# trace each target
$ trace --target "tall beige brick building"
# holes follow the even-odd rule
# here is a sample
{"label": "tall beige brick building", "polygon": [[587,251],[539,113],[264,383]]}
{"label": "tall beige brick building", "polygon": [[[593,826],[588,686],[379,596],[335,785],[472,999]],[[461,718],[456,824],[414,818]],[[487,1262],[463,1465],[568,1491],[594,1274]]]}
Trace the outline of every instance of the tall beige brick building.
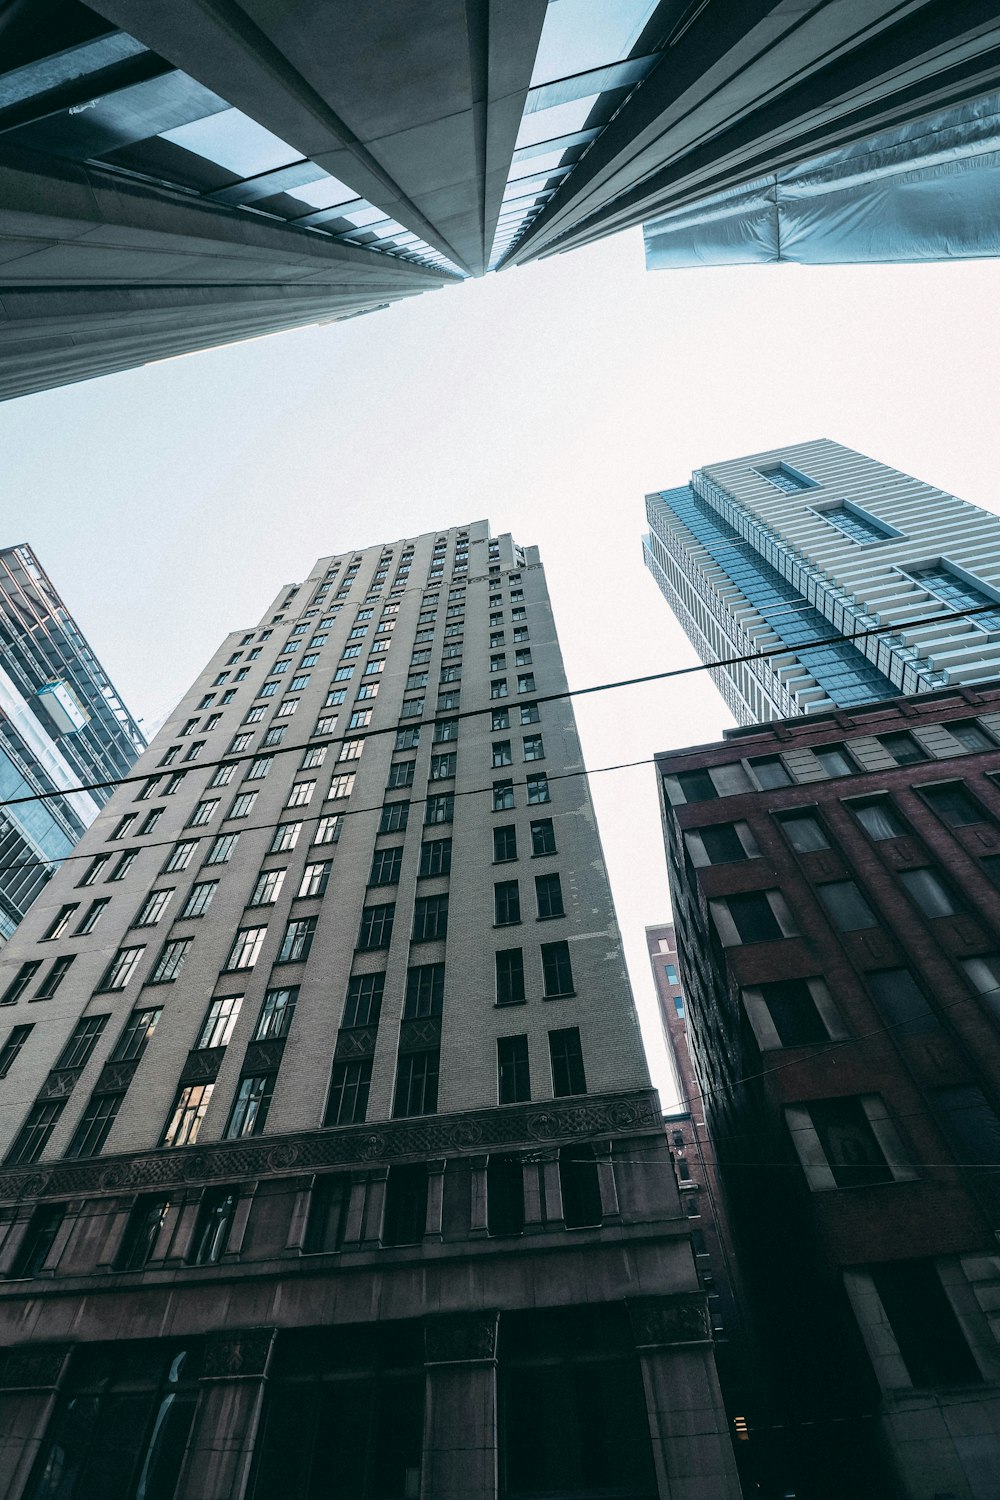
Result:
{"label": "tall beige brick building", "polygon": [[0,1492],[14,1500],[321,1500],[455,1500],[459,1497],[602,1496],[713,1500],[738,1494],[705,1306],[641,1044],[539,554],[477,524],[318,561],[306,582],[283,589],[258,625],[229,635],[2,954],[0,989]]}

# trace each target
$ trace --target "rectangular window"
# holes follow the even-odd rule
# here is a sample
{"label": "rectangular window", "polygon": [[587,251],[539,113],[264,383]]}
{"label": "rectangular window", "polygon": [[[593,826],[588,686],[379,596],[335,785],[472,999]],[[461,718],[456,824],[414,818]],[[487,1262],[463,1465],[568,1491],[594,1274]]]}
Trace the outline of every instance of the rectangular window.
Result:
{"label": "rectangular window", "polygon": [[232,1036],[242,1005],[242,996],[219,997],[211,1003],[196,1044],[196,1050],[214,1049],[227,1046]]}
{"label": "rectangular window", "polygon": [[387,788],[393,790],[409,787],[413,784],[416,761],[398,762],[390,765]]}
{"label": "rectangular window", "polygon": [[849,802],[845,804],[857,821],[872,840],[877,841],[907,836],[908,830],[889,799],[883,796],[860,802]]}
{"label": "rectangular window", "polygon": [[71,1069],[82,1069],[89,1059],[106,1026],[109,1016],[106,1014],[98,1016],[88,1016],[79,1021],[56,1061],[55,1066],[56,1070]]}
{"label": "rectangular window", "polygon": [[403,1015],[404,1020],[420,1019],[441,1014],[443,1005],[445,967],[444,962],[408,967]]}
{"label": "rectangular window", "polygon": [[288,1034],[295,1008],[299,991],[297,986],[270,988],[266,992],[253,1039],[257,1042],[280,1039]]}
{"label": "rectangular window", "polygon": [[981,1383],[982,1376],[936,1267],[931,1260],[907,1259],[872,1265],[868,1269],[903,1362],[914,1387],[930,1387]]}
{"label": "rectangular window", "polygon": [[239,794],[234,800],[228,814],[228,819],[236,819],[248,816],[252,810],[258,795],[256,791]]}
{"label": "rectangular window", "polygon": [[[760,788],[767,790],[792,785],[792,780],[780,756],[771,756],[750,760],[748,764]],[[717,795],[713,785],[712,796]],[[707,777],[707,772],[699,773]]]}
{"label": "rectangular window", "polygon": [[80,886],[88,886],[93,884],[111,859],[111,854],[106,853],[95,856],[89,863],[79,883]]}
{"label": "rectangular window", "polygon": [[535,876],[537,915],[540,920],[565,916],[560,877],[558,873]]}
{"label": "rectangular window", "polygon": [[111,881],[121,881],[128,872],[137,857],[138,850],[127,850],[121,854],[108,878]]}
{"label": "rectangular window", "polygon": [[408,818],[409,803],[405,801],[399,801],[384,804],[381,811],[380,820],[377,832],[381,834],[403,831],[406,829]]}
{"label": "rectangular window", "polygon": [[170,855],[164,868],[166,874],[186,869],[192,856],[198,847],[198,840],[187,840],[176,845]]}
{"label": "rectangular window", "polygon": [[92,1096],[75,1130],[65,1154],[67,1158],[85,1158],[97,1155],[102,1149],[114,1124],[125,1096],[124,1092],[96,1094]]}
{"label": "rectangular window", "polygon": [[130,1016],[111,1054],[110,1062],[125,1062],[134,1061],[141,1057],[154,1032],[162,1013],[162,1007],[152,1007],[133,1011]]}
{"label": "rectangular window", "polygon": [[847,752],[840,746],[829,745],[821,747],[814,747],[813,754],[826,773],[831,778],[854,774],[858,768]]}
{"label": "rectangular window", "polygon": [[519,887],[517,880],[494,883],[494,925],[506,925],[519,923],[521,919],[520,914]]}
{"label": "rectangular window", "polygon": [[491,711],[491,728],[494,732],[510,728],[510,714],[509,709],[503,709],[495,709]]}
{"label": "rectangular window", "polygon": [[430,765],[430,781],[455,778],[457,767],[457,756],[455,752],[432,755]]}
{"label": "rectangular window", "polygon": [[322,897],[326,892],[332,867],[332,860],[327,860],[306,864],[297,894],[298,898]]}
{"label": "rectangular window", "polygon": [[135,814],[129,814],[119,819],[109,837],[109,841],[117,841],[124,837],[135,820]]}
{"label": "rectangular window", "polygon": [[341,746],[338,761],[354,761],[361,758],[366,741],[364,737],[353,737],[345,740]]}
{"label": "rectangular window", "polygon": [[62,936],[66,929],[72,916],[78,908],[78,903],[62,906],[46,931],[43,940],[50,941]]}
{"label": "rectangular window", "polygon": [[368,727],[370,725],[373,713],[372,709],[354,710],[350,715],[348,728],[354,730]]}
{"label": "rectangular window", "polygon": [[432,795],[427,797],[424,823],[429,825],[451,823],[454,817],[454,793],[448,793]]}
{"label": "rectangular window", "polygon": [[205,865],[215,865],[227,863],[231,857],[237,845],[239,834],[228,834],[217,837],[212,843],[205,860]]}
{"label": "rectangular window", "polygon": [[490,682],[490,696],[491,700],[498,700],[507,697],[509,692],[507,680],[504,678],[497,678]]}
{"label": "rectangular window", "polygon": [[86,935],[93,931],[110,902],[110,898],[98,898],[91,903],[76,931],[75,935]]}
{"label": "rectangular window", "polygon": [[532,844],[532,856],[538,856],[548,855],[557,853],[553,823],[551,819],[541,819],[530,822],[530,832]]}
{"label": "rectangular window", "polygon": [[379,849],[374,852],[368,883],[371,886],[395,884],[399,882],[403,850],[403,846],[394,846],[389,848]]}
{"label": "rectangular window", "polygon": [[54,961],[35,994],[34,999],[38,1001],[50,999],[55,994],[66,974],[74,962],[75,954],[58,956]]}
{"label": "rectangular window", "polygon": [[116,990],[125,988],[131,978],[140,959],[145,950],[144,945],[119,949],[111,961],[98,990]]}
{"label": "rectangular window", "polygon": [[372,1071],[372,1058],[357,1060],[334,1061],[324,1124],[328,1127],[363,1123],[365,1119]]}
{"label": "rectangular window", "polygon": [[524,673],[517,676],[517,690],[519,694],[534,692],[536,688],[535,678],[533,673]]}
{"label": "rectangular window", "polygon": [[171,983],[179,977],[192,943],[192,938],[170,940],[165,944],[148,980],[149,984]]}
{"label": "rectangular window", "polygon": [[319,818],[313,844],[320,845],[335,842],[339,840],[342,819],[341,815],[327,815]]}
{"label": "rectangular window", "polygon": [[529,805],[550,802],[548,779],[546,773],[538,773],[526,777],[527,801]]}
{"label": "rectangular window", "polygon": [[[783,1047],[804,1046],[830,1041],[831,1032],[817,1004],[817,994],[821,999],[827,1014],[831,1014],[832,1003],[825,985],[819,980],[793,979],[765,983],[744,992],[744,1000],[747,1010],[764,1046],[779,1045]],[[761,1018],[758,1008],[762,1005],[767,1015]],[[677,1014],[683,1015],[682,1005]]]}
{"label": "rectangular window", "polygon": [[533,761],[545,758],[543,740],[541,735],[523,736],[523,757],[525,761]]}
{"label": "rectangular window", "polygon": [[439,1072],[439,1051],[436,1049],[399,1055],[398,1059],[396,1085],[393,1106],[393,1118],[403,1118],[434,1113],[437,1109]]}
{"label": "rectangular window", "polygon": [[[824,829],[818,818],[812,811],[781,814],[776,818],[782,832],[793,849],[804,853],[828,849],[830,845]],[[708,830],[701,829],[703,837]]]}
{"label": "rectangular window", "polygon": [[304,962],[308,957],[312,944],[318,919],[315,915],[310,917],[293,919],[288,921],[276,962]]}
{"label": "rectangular window", "polygon": [[[838,1098],[811,1100],[805,1109],[819,1142],[835,1186],[842,1188],[893,1182],[894,1175],[861,1097],[847,1096]],[[789,1128],[796,1130],[796,1114],[790,1111]],[[804,1149],[801,1137],[796,1141],[797,1149]]]}
{"label": "rectangular window", "polygon": [[587,1093],[587,1089],[579,1029],[573,1027],[548,1032],[553,1091],[555,1098]]}
{"label": "rectangular window", "polygon": [[574,987],[568,941],[559,941],[541,945],[541,951],[543,975],[543,991],[545,999],[573,995]]}
{"label": "rectangular window", "polygon": [[516,829],[514,825],[503,825],[493,829],[493,858],[495,863],[513,861],[517,859],[517,852]]}
{"label": "rectangular window", "polygon": [[540,718],[539,707],[537,703],[528,703],[520,705],[519,711],[520,722],[522,726],[539,722]]}
{"label": "rectangular window", "polygon": [[512,764],[512,746],[509,740],[492,743],[492,764],[494,768],[507,766]]}
{"label": "rectangular window", "polygon": [[495,954],[497,1005],[521,1004],[525,1002],[525,991],[523,953],[520,948],[499,951]]}
{"label": "rectangular window", "polygon": [[395,911],[395,902],[363,907],[358,943],[358,949],[365,950],[387,948],[391,940]]}
{"label": "rectangular window", "polygon": [[6,1077],[33,1028],[33,1024],[25,1024],[13,1027],[6,1040],[0,1048],[0,1078]]}
{"label": "rectangular window", "polygon": [[945,783],[915,788],[940,819],[951,827],[960,827],[988,821],[983,810],[961,782]]}
{"label": "rectangular window", "polygon": [[935,918],[955,915],[959,908],[949,888],[933,869],[925,867],[899,872],[898,878],[913,902],[926,918]]}
{"label": "rectangular window", "polygon": [[[34,1162],[40,1157],[50,1138],[65,1106],[66,1100],[57,1100],[32,1106],[21,1128],[17,1134],[4,1160],[6,1165],[12,1166]],[[46,1209],[55,1208],[55,1205],[44,1205]]]}
{"label": "rectangular window", "polygon": [[154,831],[163,814],[164,808],[157,808],[150,811],[144,819],[137,831],[137,835],[147,835]]}
{"label": "rectangular window", "polygon": [[354,788],[356,773],[352,771],[348,773],[343,773],[333,776],[327,796],[327,800],[342,800],[350,797]]}
{"label": "rectangular window", "polygon": [[277,710],[276,717],[287,717],[292,715],[296,711],[299,700],[286,698],[280,704]]}
{"label": "rectangular window", "polygon": [[225,971],[245,970],[253,968],[259,955],[267,929],[263,926],[238,929],[225,966]]}
{"label": "rectangular window", "polygon": [[492,798],[492,805],[493,811],[510,810],[514,808],[515,804],[513,784],[512,780],[493,781]]}
{"label": "rectangular window", "polygon": [[251,760],[246,773],[245,780],[253,780],[264,779],[267,775],[274,760],[274,756],[258,756]]}
{"label": "rectangular window", "polygon": [[419,744],[420,734],[420,726],[397,729],[394,746],[394,751],[400,751],[417,748]]}
{"label": "rectangular window", "polygon": [[244,1138],[260,1134],[264,1129],[276,1080],[276,1073],[245,1076],[240,1081],[224,1134],[226,1139]]}
{"label": "rectangular window", "polygon": [[459,721],[453,718],[437,720],[434,725],[433,740],[437,743],[458,740]]}
{"label": "rectangular window", "polygon": [[878,919],[857,884],[852,881],[836,881],[817,886],[817,894],[834,926],[844,932],[867,929],[878,926]]}
{"label": "rectangular window", "polygon": [[526,1035],[497,1038],[498,1073],[498,1102],[502,1105],[531,1101],[528,1040]]}
{"label": "rectangular window", "polygon": [[384,988],[385,977],[384,973],[354,975],[349,982],[342,1024],[342,1028],[349,1028],[378,1025]]}
{"label": "rectangular window", "polygon": [[185,904],[180,914],[182,919],[202,917],[208,909],[219,884],[216,880],[198,882],[192,886]]}
{"label": "rectangular window", "polygon": [[700,843],[704,855],[710,865],[744,861],[749,857],[738,825],[731,823],[707,825],[685,836],[695,864],[699,863],[696,844]]}
{"label": "rectangular window", "polygon": [[285,806],[292,807],[307,805],[311,799],[317,783],[313,779],[292,784]]}
{"label": "rectangular window", "polygon": [[41,966],[41,961],[26,961],[21,965],[3,993],[0,1004],[5,1005],[15,1004],[25,992],[32,979]]}
{"label": "rectangular window", "polygon": [[930,1033],[941,1030],[940,1024],[911,972],[904,967],[865,973],[865,981],[881,1013],[895,1032],[902,1034]]}
{"label": "rectangular window", "polygon": [[420,861],[418,875],[424,877],[450,874],[451,865],[452,839],[428,840],[421,844]]}
{"label": "rectangular window", "polygon": [[420,897],[415,898],[412,937],[412,941],[427,941],[445,938],[447,931],[448,909],[448,896],[444,895]]}
{"label": "rectangular window", "polygon": [[302,826],[301,822],[278,823],[269,853],[287,852],[293,849],[296,845]]}
{"label": "rectangular window", "polygon": [[167,1147],[181,1147],[195,1144],[214,1089],[213,1083],[182,1087],[179,1091],[165,1129],[161,1145]]}

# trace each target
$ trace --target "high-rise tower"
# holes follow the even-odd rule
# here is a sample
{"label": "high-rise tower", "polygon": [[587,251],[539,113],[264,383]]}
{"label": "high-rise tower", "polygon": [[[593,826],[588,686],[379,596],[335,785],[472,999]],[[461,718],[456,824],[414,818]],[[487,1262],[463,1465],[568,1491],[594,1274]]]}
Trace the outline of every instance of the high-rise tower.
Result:
{"label": "high-rise tower", "polygon": [[350,1500],[534,1495],[734,1496],[737,1492],[706,1307],[640,1042],[539,555],[478,524],[320,560],[304,584],[283,590],[257,626],[228,636],[4,955],[0,1295],[0,1489],[19,1500],[162,1497],[346,1497]]}
{"label": "high-rise tower", "polygon": [[140,729],[122,703],[103,668],[27,544],[0,550],[0,799],[0,942],[8,938],[30,905],[110,797],[105,785],[128,772],[146,743]]}
{"label": "high-rise tower", "polygon": [[645,562],[704,662],[762,655],[712,670],[711,675],[740,724],[842,708],[957,684],[987,681],[1000,675],[1000,517],[826,439],[706,466],[692,474],[690,485],[646,496],[650,532],[643,540]]}

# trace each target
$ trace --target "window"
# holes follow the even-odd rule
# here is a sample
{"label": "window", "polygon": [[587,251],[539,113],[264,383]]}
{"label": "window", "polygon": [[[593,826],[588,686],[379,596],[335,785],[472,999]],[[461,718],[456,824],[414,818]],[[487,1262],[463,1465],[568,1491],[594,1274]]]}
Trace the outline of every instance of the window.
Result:
{"label": "window", "polygon": [[507,682],[505,678],[498,678],[491,681],[490,688],[490,698],[493,700],[501,699],[507,696],[509,691]]}
{"label": "window", "polygon": [[398,1057],[396,1083],[393,1105],[393,1118],[402,1118],[434,1113],[437,1109],[439,1070],[439,1053],[437,1049],[403,1054]]}
{"label": "window", "polygon": [[733,946],[744,943],[771,941],[794,934],[794,928],[780,892],[774,891],[755,891],[731,895],[723,901],[710,901],[710,908],[723,946]]}
{"label": "window", "polygon": [[163,814],[164,808],[158,808],[150,811],[144,819],[137,831],[137,835],[146,835],[154,831]]}
{"label": "window", "polygon": [[425,823],[429,825],[449,823],[453,821],[454,813],[454,793],[450,792],[442,794],[429,795],[426,802]]}
{"label": "window", "polygon": [[430,781],[455,778],[457,767],[457,756],[455,752],[432,755],[430,765]]}
{"label": "window", "polygon": [[65,976],[75,959],[75,955],[64,955],[55,959],[33,998],[37,1001],[48,1000],[55,994]]}
{"label": "window", "polygon": [[906,836],[908,829],[887,797],[879,797],[863,802],[852,802],[845,804],[871,839],[875,841],[898,838]]}
{"label": "window", "polygon": [[514,825],[504,825],[493,829],[493,838],[494,850],[493,854],[494,862],[509,862],[517,859],[517,853],[516,830]]}
{"label": "window", "polygon": [[522,726],[534,723],[539,722],[540,716],[539,707],[537,703],[527,703],[520,705],[519,711],[520,721]]}
{"label": "window", "polygon": [[519,667],[524,666],[528,666],[532,664],[531,648],[525,647],[515,651],[515,665]]}
{"label": "window", "polygon": [[686,834],[685,839],[695,865],[706,863],[712,865],[744,861],[750,857],[746,843],[756,848],[751,836],[745,843],[743,831],[747,826],[730,823],[721,823],[706,826]]}
{"label": "window", "polygon": [[189,821],[191,826],[201,826],[208,823],[213,816],[219,804],[217,799],[212,800],[204,800],[197,803]]}
{"label": "window", "polygon": [[[807,853],[828,849],[830,844],[825,831],[816,814],[810,811],[778,815],[777,821],[785,837],[793,849],[798,852]],[[701,830],[703,835],[707,830]]]}
{"label": "window", "polygon": [[153,1007],[133,1011],[130,1016],[111,1054],[110,1062],[123,1062],[134,1061],[141,1057],[154,1032],[162,1013],[162,1007]]}
{"label": "window", "polygon": [[550,802],[547,774],[543,773],[538,773],[526,777],[527,801],[529,805]]}
{"label": "window", "polygon": [[523,693],[534,692],[536,688],[534,673],[527,673],[517,675],[517,690],[519,694]]}
{"label": "window", "polygon": [[110,860],[111,855],[106,853],[95,856],[88,865],[79,883],[80,886],[88,886],[93,884]]}
{"label": "window", "polygon": [[30,982],[41,966],[41,961],[28,961],[21,964],[14,977],[9,983],[0,1000],[0,1004],[7,1005],[15,1004],[24,993]]}
{"label": "window", "polygon": [[305,867],[299,889],[297,894],[298,898],[322,897],[326,892],[332,867],[332,860],[326,860],[307,864]]}
{"label": "window", "polygon": [[182,919],[200,917],[205,914],[219,885],[219,881],[211,880],[197,883],[193,885],[180,915]]}
{"label": "window", "polygon": [[[832,1014],[832,1003],[824,983],[818,980],[793,979],[769,982],[744,991],[745,1006],[763,1046],[797,1047],[830,1041],[831,1031],[817,1002],[819,998],[827,1015]],[[767,1015],[760,1015],[761,1006]]]}
{"label": "window", "polygon": [[[37,1160],[46,1146],[65,1106],[65,1099],[43,1103],[36,1103],[29,1111],[24,1123],[15,1138],[4,1160],[6,1165],[11,1166],[33,1162]],[[53,1211],[56,1205],[45,1206],[47,1211]],[[57,1205],[61,1212],[64,1205]]]}
{"label": "window", "polygon": [[[792,780],[780,756],[758,758],[748,762],[759,787],[763,789],[772,789],[792,785]],[[713,787],[712,796],[717,795]]]}
{"label": "window", "polygon": [[548,1032],[553,1091],[555,1098],[587,1093],[586,1082],[579,1028],[573,1027]]}
{"label": "window", "polygon": [[33,1029],[33,1024],[26,1024],[13,1027],[6,1040],[0,1048],[0,1078],[6,1077],[30,1033]]}
{"label": "window", "polygon": [[926,867],[917,869],[899,872],[898,878],[911,899],[925,917],[932,918],[955,915],[958,908],[948,887],[932,869]]}
{"label": "window", "polygon": [[165,1129],[161,1144],[166,1147],[181,1147],[195,1144],[215,1086],[210,1083],[183,1087],[179,1091]]}
{"label": "window", "polygon": [[225,966],[226,971],[244,970],[253,968],[257,960],[267,930],[265,926],[238,929]]}
{"label": "window", "polygon": [[261,722],[265,715],[266,710],[264,705],[255,705],[249,709],[244,718],[243,724],[255,724]]}
{"label": "window", "polygon": [[509,740],[492,743],[492,767],[504,767],[512,764],[512,746]]}
{"label": "window", "polygon": [[340,761],[352,761],[360,759],[366,742],[364,737],[353,737],[345,740],[342,745],[338,759]]}
{"label": "window", "polygon": [[267,989],[253,1039],[255,1042],[275,1040],[285,1037],[289,1031],[299,992],[297,986]]}
{"label": "window", "polygon": [[165,944],[148,980],[149,985],[172,982],[179,977],[193,940],[192,938],[170,940]]}
{"label": "window", "polygon": [[214,865],[227,863],[231,857],[237,845],[239,834],[228,834],[217,837],[212,843],[204,863],[208,865]]}
{"label": "window", "polygon": [[315,846],[338,841],[342,819],[341,815],[327,815],[319,818],[315,836],[313,841]]}
{"label": "window", "polygon": [[95,1156],[101,1151],[114,1124],[125,1096],[124,1092],[96,1094],[92,1096],[74,1132],[66,1151],[67,1158],[83,1158]]}
{"label": "window", "polygon": [[175,846],[164,867],[165,873],[171,873],[185,869],[190,862],[191,858],[198,846],[197,840],[188,840],[180,843]]}
{"label": "window", "polygon": [[87,1016],[78,1022],[55,1063],[56,1070],[71,1069],[82,1069],[89,1059],[106,1026],[109,1016],[105,1015]]}
{"label": "window", "polygon": [[837,881],[819,885],[816,889],[820,900],[834,926],[844,932],[867,929],[878,926],[878,919],[857,884],[852,881]]}
{"label": "window", "polygon": [[365,1119],[372,1071],[372,1058],[357,1060],[340,1060],[334,1062],[324,1123],[326,1127],[363,1123]]}
{"label": "window", "polygon": [[512,780],[493,781],[493,812],[514,809],[515,804],[513,784]]}
{"label": "window", "polygon": [[389,848],[379,849],[374,852],[368,883],[370,886],[395,884],[399,882],[402,859],[403,846],[394,846]]}
{"label": "window", "polygon": [[539,760],[545,758],[542,735],[523,736],[523,756],[525,761]]}
{"label": "window", "polygon": [[108,878],[111,881],[121,881],[128,872],[137,857],[138,850],[127,850],[121,854]]}
{"label": "window", "polygon": [[417,698],[408,698],[403,701],[400,711],[400,717],[419,717],[424,713],[425,701],[422,697]]}
{"label": "window", "polygon": [[204,1189],[187,1258],[188,1264],[197,1265],[215,1264],[219,1261],[226,1250],[238,1203],[237,1189],[221,1186]]}
{"label": "window", "polygon": [[553,873],[535,877],[537,912],[539,919],[559,918],[565,915],[559,873]]}
{"label": "window", "polygon": [[437,720],[434,725],[433,740],[437,743],[457,740],[458,736],[459,722],[456,718]]}
{"label": "window", "polygon": [[[423,1239],[426,1223],[428,1187],[428,1170],[425,1163],[390,1165],[387,1183],[382,1238],[382,1244],[389,1246],[415,1244]],[[419,1443],[414,1450],[419,1455]]]}
{"label": "window", "polygon": [[[592,1145],[584,1143],[560,1147],[559,1153],[559,1173],[564,1223],[567,1228],[597,1227],[604,1220],[598,1172]],[[683,1159],[678,1166],[687,1166]]]}
{"label": "window", "polygon": [[[786,1118],[795,1148],[805,1169],[807,1180],[813,1190],[875,1185],[895,1181],[897,1176],[913,1175],[902,1168],[902,1149],[882,1101],[876,1096],[847,1096],[838,1098],[812,1100],[805,1106],[786,1106]],[[900,1164],[900,1170],[894,1172],[890,1155]]]}
{"label": "window", "polygon": [[[355,730],[368,727],[372,721],[373,709],[368,709],[354,710],[350,716],[348,726],[349,730]],[[311,764],[320,764],[318,761]]]}
{"label": "window", "polygon": [[388,947],[391,940],[395,910],[395,902],[363,907],[358,943],[357,947],[363,951]]}
{"label": "window", "polygon": [[543,975],[543,991],[545,999],[573,995],[574,988],[570,957],[569,946],[565,940],[541,945],[541,951]]}
{"label": "window", "polygon": [[443,939],[447,934],[448,895],[437,896],[417,897],[414,903],[414,911],[412,937],[413,942]]}
{"label": "window", "polygon": [[530,822],[530,830],[532,845],[532,856],[538,856],[553,854],[557,852],[552,819],[541,819]]}
{"label": "window", "polygon": [[[255,757],[250,763],[246,773],[245,780],[258,780],[266,777],[274,760],[272,755]],[[314,753],[313,751],[307,751],[307,757]]]}
{"label": "window", "polygon": [[500,950],[495,955],[497,996],[496,1005],[520,1004],[525,1002],[525,993],[523,951],[519,948]]}
{"label": "window", "polygon": [[87,910],[83,919],[76,930],[76,935],[84,935],[93,931],[106,908],[110,903],[110,898],[98,898],[91,903]]}
{"label": "window", "polygon": [[264,1130],[276,1080],[276,1073],[268,1073],[243,1077],[240,1081],[225,1131],[225,1138],[232,1139],[248,1137],[260,1134]]}
{"label": "window", "polygon": [[318,920],[316,916],[289,920],[276,960],[279,963],[304,961],[308,958]]}
{"label": "window", "polygon": [[125,988],[145,950],[144,946],[120,948],[110,962],[98,990],[116,990]]}
{"label": "window", "polygon": [[966,751],[973,752],[996,749],[996,743],[976,719],[956,720],[946,722],[944,726]]}
{"label": "window", "polygon": [[982,1376],[934,1263],[930,1260],[909,1259],[869,1266],[869,1273],[909,1376],[915,1387],[979,1383]]}
{"label": "window", "polygon": [[354,666],[348,666],[346,667],[340,667],[335,671],[333,681],[340,682],[351,680],[354,674]]}
{"label": "window", "polygon": [[914,764],[926,761],[930,758],[928,753],[912,734],[905,731],[879,736],[879,743],[898,765]]}
{"label": "window", "polygon": [[77,903],[62,906],[46,931],[43,940],[50,941],[62,936],[66,929],[73,914],[79,908]]}
{"label": "window", "polygon": [[378,830],[379,834],[391,833],[406,830],[408,818],[409,803],[405,801],[398,801],[384,804],[382,808]]}
{"label": "window", "polygon": [[378,1026],[385,979],[384,973],[376,973],[353,976],[349,981],[342,1026],[349,1029],[360,1026]]}
{"label": "window", "polygon": [[782,462],[772,465],[756,469],[755,472],[779,489],[787,493],[795,493],[816,487],[815,482]]}
{"label": "window", "polygon": [[495,709],[491,711],[491,728],[494,732],[510,728],[510,714],[508,709],[503,709]]}
{"label": "window", "polygon": [[142,1269],[154,1255],[160,1231],[165,1223],[170,1204],[168,1198],[145,1195],[138,1199],[131,1211],[119,1252],[114,1263],[115,1271],[123,1272]]}
{"label": "window", "polygon": [[313,779],[292,784],[285,806],[292,807],[302,806],[308,804],[312,797],[316,784]]}
{"label": "window", "polygon": [[420,726],[397,729],[394,746],[394,751],[399,751],[417,748],[419,744],[420,734]]}
{"label": "window", "polygon": [[940,1031],[940,1024],[911,972],[904,967],[865,973],[865,981],[881,1013],[894,1030],[903,1035]]}
{"label": "window", "polygon": [[418,875],[424,877],[450,874],[451,863],[452,839],[429,840],[421,844],[420,859]]}
{"label": "window", "polygon": [[403,1015],[404,1020],[420,1019],[441,1014],[443,1005],[445,965],[441,962],[425,965],[410,966],[407,970],[406,988]]}
{"label": "window", "polygon": [[439,693],[436,709],[437,712],[449,710],[458,710],[460,703],[460,694],[456,691],[449,691]]}
{"label": "window", "polygon": [[857,766],[847,752],[839,746],[828,745],[821,747],[814,747],[813,754],[828,776],[832,778],[853,774],[857,771]]}
{"label": "window", "polygon": [[231,820],[248,816],[251,812],[258,795],[256,791],[241,794],[235,798],[228,815]]}
{"label": "window", "polygon": [[413,783],[416,763],[414,760],[398,762],[390,765],[387,788],[392,790],[410,787]]}
{"label": "window", "polygon": [[959,781],[916,788],[939,818],[949,826],[959,827],[987,821],[986,815],[978,803]]}
{"label": "window", "polygon": [[498,1102],[502,1105],[531,1101],[528,1039],[526,1035],[497,1038],[498,1068]]}
{"label": "window", "polygon": [[519,885],[516,880],[494,883],[494,925],[505,925],[519,923],[521,919],[520,914]]}
{"label": "window", "polygon": [[243,996],[233,996],[221,997],[211,1002],[196,1043],[196,1050],[214,1049],[227,1046],[232,1036],[240,1012]]}
{"label": "window", "polygon": [[124,837],[135,820],[135,814],[128,814],[118,820],[113,830],[109,836],[109,840],[116,841]]}
{"label": "window", "polygon": [[347,799],[352,794],[355,782],[355,772],[349,772],[333,776],[327,796],[327,800]]}

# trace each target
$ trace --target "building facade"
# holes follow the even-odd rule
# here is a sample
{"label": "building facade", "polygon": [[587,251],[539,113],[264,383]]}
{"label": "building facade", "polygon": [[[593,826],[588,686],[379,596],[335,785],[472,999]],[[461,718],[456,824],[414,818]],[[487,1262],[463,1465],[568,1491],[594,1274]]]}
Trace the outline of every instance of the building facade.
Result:
{"label": "building facade", "polygon": [[35,0],[5,8],[0,31],[0,399],[278,330],[349,317],[461,279],[572,248],[872,135],[992,97],[999,84],[1000,21],[985,0],[957,7],[946,0],[874,1],[863,8],[772,2],[752,10],[734,0],[694,8],[674,1],[492,0],[474,6],[406,0],[358,7],[228,1],[223,10],[194,0]]}
{"label": "building facade", "polygon": [[954,688],[840,712],[731,731],[722,743],[659,755],[669,867],[691,1052],[772,1379],[770,1426],[781,1433],[796,1496],[992,1500],[1000,1493],[1000,1200],[996,1165],[1000,1158],[1000,684]]}
{"label": "building facade", "polygon": [[147,743],[30,547],[23,545],[0,550],[0,801],[0,943],[9,938],[31,904],[107,802],[115,779],[127,773]]}
{"label": "building facade", "polygon": [[987,682],[1000,673],[1000,521],[999,517],[827,439],[707,466],[693,474],[689,485],[645,497],[650,531],[644,539],[644,561],[703,661],[744,658],[710,672],[735,718],[743,725],[804,713],[818,713],[961,683]]}
{"label": "building facade", "polygon": [[3,955],[0,1144],[0,1489],[13,1500],[217,1500],[342,1497],[348,1500],[430,1500],[543,1494],[708,1500],[739,1494],[707,1310],[639,1037],[540,558],[480,523],[320,560],[304,584],[283,589],[258,625],[227,637]]}

